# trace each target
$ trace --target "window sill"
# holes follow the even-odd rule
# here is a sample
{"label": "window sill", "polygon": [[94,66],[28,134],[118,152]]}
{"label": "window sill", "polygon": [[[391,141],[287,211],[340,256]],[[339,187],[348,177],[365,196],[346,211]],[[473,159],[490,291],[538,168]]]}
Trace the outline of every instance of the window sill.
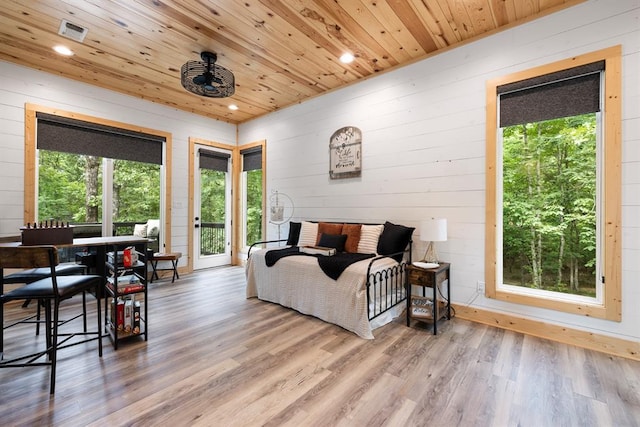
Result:
{"label": "window sill", "polygon": [[511,285],[501,285],[493,294],[488,290],[487,296],[495,299],[520,304],[591,317],[617,321],[621,321],[621,316],[615,316],[607,312],[605,305],[599,302],[595,298],[573,295],[568,295],[555,292],[524,288]]}

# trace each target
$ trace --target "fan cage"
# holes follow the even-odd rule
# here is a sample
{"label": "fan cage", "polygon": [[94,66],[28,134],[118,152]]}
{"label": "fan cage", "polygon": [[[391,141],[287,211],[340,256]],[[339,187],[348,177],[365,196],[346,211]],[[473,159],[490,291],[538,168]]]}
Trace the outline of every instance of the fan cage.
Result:
{"label": "fan cage", "polygon": [[269,199],[269,211],[270,217],[269,222],[273,224],[280,225],[289,221],[293,216],[294,210],[295,208],[292,199],[287,194],[276,191],[273,191]]}
{"label": "fan cage", "polygon": [[181,67],[181,82],[183,87],[188,91],[201,96],[217,98],[222,98],[232,96],[235,92],[235,81],[233,73],[224,67],[214,64],[211,65],[211,72],[213,75],[213,79],[221,81],[221,84],[213,81],[210,89],[203,85],[194,83],[193,79],[207,73],[208,70],[206,62],[194,61],[189,61]]}

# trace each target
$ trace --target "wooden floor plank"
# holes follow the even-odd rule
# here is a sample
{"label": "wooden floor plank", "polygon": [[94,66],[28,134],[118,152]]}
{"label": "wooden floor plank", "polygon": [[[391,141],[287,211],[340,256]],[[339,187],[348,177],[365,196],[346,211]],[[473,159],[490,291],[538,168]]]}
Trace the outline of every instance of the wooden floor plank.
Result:
{"label": "wooden floor plank", "polygon": [[[429,424],[472,426],[640,426],[640,363],[458,319],[442,323],[437,336],[433,336],[428,325],[417,323],[407,329],[403,316],[374,332],[375,340],[365,340],[341,328],[275,304],[245,298],[245,277],[243,268],[227,266],[186,275],[176,282],[161,280],[149,285],[149,340],[135,339],[123,343],[116,352],[106,339],[103,358],[98,358],[95,342],[60,351],[56,395],[49,397],[49,368],[0,369],[0,425],[30,425],[77,426],[129,425],[282,426],[420,426]],[[42,346],[43,336],[35,337],[33,325],[6,329],[5,349],[9,354]],[[15,319],[35,309],[8,303],[4,320]],[[65,302],[63,312],[67,314],[79,307],[78,300]]]}

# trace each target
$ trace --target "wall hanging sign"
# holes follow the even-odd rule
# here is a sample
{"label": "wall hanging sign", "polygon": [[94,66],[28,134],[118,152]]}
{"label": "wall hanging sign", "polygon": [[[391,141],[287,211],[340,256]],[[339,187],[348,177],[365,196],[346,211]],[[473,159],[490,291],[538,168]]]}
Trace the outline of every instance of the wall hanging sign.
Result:
{"label": "wall hanging sign", "polygon": [[361,176],[362,166],[362,132],[356,127],[348,126],[339,129],[332,134],[329,145],[330,151],[330,178],[335,179],[355,177]]}

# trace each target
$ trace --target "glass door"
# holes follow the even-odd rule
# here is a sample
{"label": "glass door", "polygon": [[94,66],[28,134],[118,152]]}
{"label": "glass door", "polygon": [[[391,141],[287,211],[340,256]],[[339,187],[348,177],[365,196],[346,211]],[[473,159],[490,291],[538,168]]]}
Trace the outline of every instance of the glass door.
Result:
{"label": "glass door", "polygon": [[194,270],[231,264],[231,152],[224,150],[206,146],[196,145],[195,155],[194,192],[194,252]]}

